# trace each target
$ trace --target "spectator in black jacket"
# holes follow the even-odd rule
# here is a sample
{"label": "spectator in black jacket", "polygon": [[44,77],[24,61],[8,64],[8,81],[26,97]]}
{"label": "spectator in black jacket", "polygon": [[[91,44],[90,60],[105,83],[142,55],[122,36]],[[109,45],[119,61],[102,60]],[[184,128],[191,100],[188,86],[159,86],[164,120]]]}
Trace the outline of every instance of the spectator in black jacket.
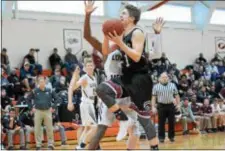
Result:
{"label": "spectator in black jacket", "polygon": [[197,102],[202,103],[203,103],[203,102],[205,99],[209,98],[209,95],[207,91],[206,90],[206,86],[203,85],[200,90],[200,91],[197,92]]}
{"label": "spectator in black jacket", "polygon": [[62,60],[58,53],[58,49],[56,48],[53,49],[53,53],[49,58],[50,65],[52,69],[53,72],[55,70],[55,66],[57,65],[61,65],[62,67]]}
{"label": "spectator in black jacket", "polygon": [[[33,109],[29,109],[28,111],[23,113],[20,117],[20,119],[22,127],[26,129],[25,133],[26,137],[26,144],[28,145],[30,142],[30,135],[33,131],[34,133],[34,111]],[[25,146],[28,148],[29,148],[29,146]]]}
{"label": "spectator in black jacket", "polygon": [[19,118],[16,117],[15,109],[13,108],[11,108],[9,112],[9,115],[7,115],[3,117],[3,121],[2,121],[5,131],[6,129],[8,140],[8,150],[12,150],[14,149],[13,144],[13,136],[18,133],[20,134],[20,148],[21,150],[25,150],[26,148],[25,149],[24,133],[24,129],[20,126],[22,126],[20,121]]}
{"label": "spectator in black jacket", "polygon": [[5,89],[3,88],[1,88],[1,105],[2,111],[6,113],[10,111],[9,110],[12,106],[12,99],[8,97]]}

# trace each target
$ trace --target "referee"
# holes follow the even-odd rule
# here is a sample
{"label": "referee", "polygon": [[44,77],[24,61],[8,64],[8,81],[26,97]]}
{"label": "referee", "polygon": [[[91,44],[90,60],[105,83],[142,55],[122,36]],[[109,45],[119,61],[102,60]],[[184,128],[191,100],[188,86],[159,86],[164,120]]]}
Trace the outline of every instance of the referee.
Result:
{"label": "referee", "polygon": [[174,83],[170,82],[169,83],[169,78],[167,74],[165,72],[160,75],[159,82],[158,84],[154,85],[152,95],[152,102],[153,112],[156,113],[156,109],[155,104],[156,106],[156,99],[158,103],[157,109],[158,107],[158,112],[159,124],[158,129],[159,135],[158,133],[159,140],[162,144],[164,142],[165,138],[165,127],[166,119],[168,118],[169,129],[168,136],[171,142],[174,142],[175,132],[175,114],[176,110],[175,106],[179,107],[180,99],[177,89]]}

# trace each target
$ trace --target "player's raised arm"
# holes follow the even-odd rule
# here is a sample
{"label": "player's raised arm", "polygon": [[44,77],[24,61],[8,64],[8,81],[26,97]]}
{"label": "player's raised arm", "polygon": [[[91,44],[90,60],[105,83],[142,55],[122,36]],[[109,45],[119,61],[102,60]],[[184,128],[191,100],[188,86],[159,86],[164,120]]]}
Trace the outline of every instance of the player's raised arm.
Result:
{"label": "player's raised arm", "polygon": [[84,1],[85,7],[85,14],[84,29],[84,38],[89,42],[92,47],[102,53],[102,44],[97,38],[92,36],[91,32],[90,21],[91,15],[95,10],[98,7],[94,7],[94,1]]}
{"label": "player's raised arm", "polygon": [[149,54],[150,59],[160,58],[161,57],[161,53],[159,49],[160,45],[160,34],[165,23],[165,22],[162,17],[157,18],[154,22],[153,21],[152,27],[155,33],[155,36],[153,40],[154,44],[150,49],[151,50],[146,50],[147,54],[148,52]]}
{"label": "player's raised arm", "polygon": [[73,92],[78,88],[81,86],[86,86],[86,80],[79,77],[80,72],[80,68],[78,67],[77,67],[74,72],[71,80],[70,83],[68,90],[68,110],[72,111],[74,108],[72,100],[73,96]]}

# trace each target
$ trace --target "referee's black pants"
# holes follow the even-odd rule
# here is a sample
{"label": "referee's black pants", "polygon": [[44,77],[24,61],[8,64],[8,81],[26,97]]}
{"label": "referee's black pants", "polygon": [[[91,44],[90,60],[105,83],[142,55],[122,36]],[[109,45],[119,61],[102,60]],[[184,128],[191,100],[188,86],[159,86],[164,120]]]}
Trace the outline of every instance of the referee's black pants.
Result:
{"label": "referee's black pants", "polygon": [[169,104],[163,104],[159,103],[158,106],[158,116],[159,120],[158,131],[158,136],[160,140],[164,140],[165,138],[165,126],[166,120],[168,117],[168,135],[169,139],[173,139],[175,135],[175,111],[176,111],[175,107],[173,103]]}

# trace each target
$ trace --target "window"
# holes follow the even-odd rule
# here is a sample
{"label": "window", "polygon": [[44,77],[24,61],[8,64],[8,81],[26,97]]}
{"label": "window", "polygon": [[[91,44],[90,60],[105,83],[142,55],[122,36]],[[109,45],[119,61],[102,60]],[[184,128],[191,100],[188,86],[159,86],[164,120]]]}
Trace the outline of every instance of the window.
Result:
{"label": "window", "polygon": [[[32,11],[43,12],[61,13],[72,14],[84,14],[84,1],[17,1],[17,6],[18,10]],[[94,15],[103,16],[104,14],[104,6],[103,1],[95,1],[95,5],[98,7],[94,13],[92,14]]]}
{"label": "window", "polygon": [[225,10],[217,10],[219,9],[215,10],[214,11],[211,18],[210,23],[210,24],[225,25]]}
{"label": "window", "polygon": [[148,19],[153,20],[157,18],[158,17],[162,17],[167,21],[184,22],[192,22],[191,15],[191,8],[186,6],[171,5],[167,4],[166,5],[162,5],[162,6],[158,8],[153,10],[154,11],[143,12],[141,18],[144,19]]}

